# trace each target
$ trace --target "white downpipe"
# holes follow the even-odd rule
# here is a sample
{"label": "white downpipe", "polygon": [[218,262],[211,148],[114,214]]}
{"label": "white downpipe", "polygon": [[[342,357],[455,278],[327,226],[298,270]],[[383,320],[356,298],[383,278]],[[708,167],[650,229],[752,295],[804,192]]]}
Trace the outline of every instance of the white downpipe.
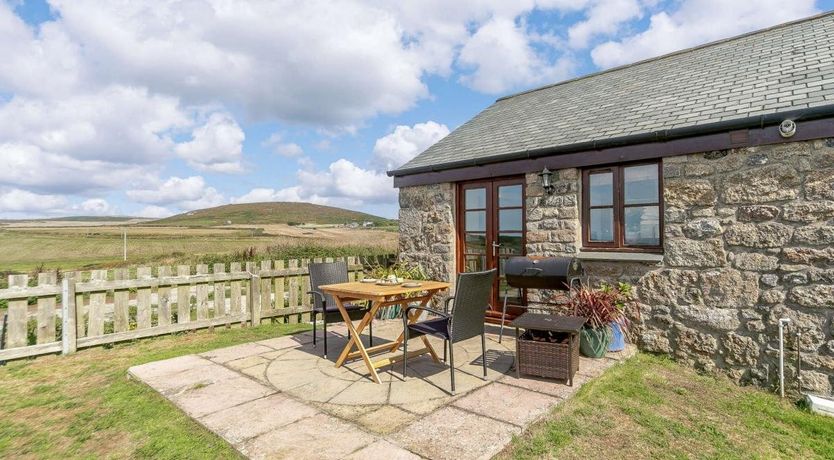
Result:
{"label": "white downpipe", "polygon": [[792,321],[788,318],[782,318],[778,320],[779,334],[779,382],[780,397],[784,398],[785,394],[784,387],[785,389],[784,382],[784,326]]}

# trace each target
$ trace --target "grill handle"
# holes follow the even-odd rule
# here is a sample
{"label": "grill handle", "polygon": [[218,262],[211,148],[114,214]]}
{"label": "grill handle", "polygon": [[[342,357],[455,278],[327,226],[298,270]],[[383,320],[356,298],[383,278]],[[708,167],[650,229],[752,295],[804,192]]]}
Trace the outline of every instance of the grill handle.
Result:
{"label": "grill handle", "polygon": [[539,268],[531,267],[527,267],[522,270],[521,276],[525,276],[526,275],[533,276],[540,275],[543,270]]}

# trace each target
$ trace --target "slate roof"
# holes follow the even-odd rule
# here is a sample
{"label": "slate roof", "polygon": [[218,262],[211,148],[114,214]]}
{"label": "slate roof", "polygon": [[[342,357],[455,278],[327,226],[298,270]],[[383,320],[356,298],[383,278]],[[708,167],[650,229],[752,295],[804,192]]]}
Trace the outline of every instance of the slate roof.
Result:
{"label": "slate roof", "polygon": [[809,18],[528,91],[502,98],[391,174],[398,176],[417,172],[428,167],[437,170],[446,169],[462,162],[481,161],[497,156],[684,127],[818,106],[834,104],[834,11]]}

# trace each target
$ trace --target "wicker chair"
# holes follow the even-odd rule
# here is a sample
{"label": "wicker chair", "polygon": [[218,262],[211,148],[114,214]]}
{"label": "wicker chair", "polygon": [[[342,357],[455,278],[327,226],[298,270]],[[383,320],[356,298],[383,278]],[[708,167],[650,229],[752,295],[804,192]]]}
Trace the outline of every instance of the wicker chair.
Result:
{"label": "wicker chair", "polygon": [[[327,324],[343,322],[344,321],[332,296],[321,292],[318,286],[349,282],[347,263],[343,261],[329,263],[313,263],[308,266],[309,270],[311,290],[307,293],[313,295],[313,307],[311,313],[313,325],[313,347],[317,347],[316,330],[317,316],[321,314],[323,321],[323,337],[324,343],[323,356],[327,359]],[[344,306],[351,320],[361,320],[369,307],[368,305],[345,304]],[[372,321],[369,325],[370,345],[373,345]]]}
{"label": "wicker chair", "polygon": [[[453,344],[480,335],[483,355],[482,359],[484,379],[487,375],[485,337],[484,323],[486,311],[489,307],[496,270],[465,273],[458,274],[455,296],[446,300],[443,312],[426,307],[418,306],[408,306],[403,315],[405,337],[403,343],[403,379],[407,375],[408,339],[415,336],[430,335],[444,339],[444,363],[448,352],[451,378],[451,394],[455,395],[454,360]],[[438,316],[424,321],[408,324],[409,313],[416,309],[430,312]],[[452,312],[448,313],[450,302],[454,302]]]}

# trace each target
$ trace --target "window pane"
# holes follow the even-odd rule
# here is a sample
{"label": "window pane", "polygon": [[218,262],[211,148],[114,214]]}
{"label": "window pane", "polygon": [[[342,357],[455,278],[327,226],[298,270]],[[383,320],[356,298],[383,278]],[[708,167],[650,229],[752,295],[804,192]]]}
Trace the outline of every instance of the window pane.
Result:
{"label": "window pane", "polygon": [[484,254],[486,251],[486,239],[484,234],[477,234],[467,233],[465,237],[465,252],[468,253]]}
{"label": "window pane", "polygon": [[481,209],[486,208],[486,189],[482,188],[477,188],[475,189],[469,189],[465,190],[465,205],[466,209]]}
{"label": "window pane", "polygon": [[503,255],[522,255],[522,236],[519,234],[502,234],[498,236],[500,246],[499,249],[499,253]]}
{"label": "window pane", "polygon": [[522,185],[513,185],[511,186],[500,186],[498,189],[499,203],[499,207],[522,207]]}
{"label": "window pane", "polygon": [[613,208],[603,208],[601,209],[590,209],[590,231],[589,240],[597,242],[611,242],[614,240],[613,221]]}
{"label": "window pane", "polygon": [[643,206],[641,207],[631,207],[625,208],[625,243],[631,245],[636,245],[657,246],[660,242],[660,237],[659,208],[656,206]]}
{"label": "window pane", "polygon": [[659,203],[658,194],[659,189],[658,182],[658,167],[655,163],[649,165],[645,165],[629,167],[624,168],[623,176],[624,178],[624,204],[632,204]]}
{"label": "window pane", "polygon": [[499,230],[506,231],[521,231],[523,226],[522,213],[522,209],[512,209],[508,210],[499,210]]}
{"label": "window pane", "polygon": [[485,256],[465,256],[464,272],[468,272],[481,271],[485,270]]}
{"label": "window pane", "polygon": [[590,206],[609,206],[613,205],[613,172],[605,172],[603,173],[598,173],[590,174],[589,180]]}
{"label": "window pane", "polygon": [[465,214],[465,231],[470,232],[470,231],[477,232],[486,232],[486,211],[467,211]]}

